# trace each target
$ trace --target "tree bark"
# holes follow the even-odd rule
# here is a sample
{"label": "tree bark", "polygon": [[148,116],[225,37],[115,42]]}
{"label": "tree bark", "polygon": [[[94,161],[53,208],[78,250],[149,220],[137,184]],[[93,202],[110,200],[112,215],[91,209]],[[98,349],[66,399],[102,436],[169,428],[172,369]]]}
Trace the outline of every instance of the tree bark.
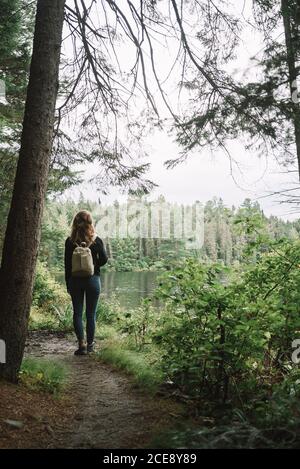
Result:
{"label": "tree bark", "polygon": [[35,268],[39,244],[41,220],[48,179],[49,165],[52,143],[56,101],[58,86],[59,65],[65,0],[38,0],[36,18],[30,74],[26,100],[20,151],[14,187],[3,248],[0,276],[0,338],[6,342],[6,363],[0,365],[0,377],[13,382],[17,381],[24,350],[31,302]]}
{"label": "tree bark", "polygon": [[281,0],[281,11],[283,19],[284,31],[285,35],[286,51],[287,62],[289,77],[290,94],[292,102],[293,116],[293,121],[297,158],[299,180],[300,178],[300,103],[298,102],[299,90],[297,83],[297,78],[298,74],[296,65],[297,61],[297,57],[295,47],[295,34],[293,34],[293,29],[298,28],[296,17],[298,18],[296,10],[296,2],[294,6],[295,10],[293,16],[294,24],[292,24],[292,19],[291,12],[292,2],[289,0]]}

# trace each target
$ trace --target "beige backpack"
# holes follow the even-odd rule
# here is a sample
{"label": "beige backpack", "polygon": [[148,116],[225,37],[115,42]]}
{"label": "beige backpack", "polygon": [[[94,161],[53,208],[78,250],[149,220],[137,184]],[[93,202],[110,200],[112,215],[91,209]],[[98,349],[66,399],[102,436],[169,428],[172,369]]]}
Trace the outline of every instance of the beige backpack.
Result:
{"label": "beige backpack", "polygon": [[88,277],[94,274],[94,265],[93,260],[92,253],[90,249],[83,241],[79,247],[78,243],[77,246],[74,250],[72,256],[72,276],[77,277]]}

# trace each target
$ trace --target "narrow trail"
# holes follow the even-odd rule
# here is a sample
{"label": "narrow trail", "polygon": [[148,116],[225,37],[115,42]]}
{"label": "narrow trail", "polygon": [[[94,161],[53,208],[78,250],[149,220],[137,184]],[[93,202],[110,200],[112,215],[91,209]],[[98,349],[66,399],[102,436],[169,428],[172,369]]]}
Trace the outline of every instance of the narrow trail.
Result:
{"label": "narrow trail", "polygon": [[90,356],[74,357],[75,342],[62,334],[53,334],[37,332],[32,332],[29,338],[26,349],[26,356],[52,358],[61,361],[66,364],[69,370],[68,385],[66,392],[72,411],[71,416],[63,426],[58,424],[53,430],[53,441],[49,447],[78,448],[140,448],[150,445],[153,436],[163,429],[174,425],[174,419],[180,417],[180,408],[175,402],[156,396],[150,396],[136,387],[130,377],[108,365]]}

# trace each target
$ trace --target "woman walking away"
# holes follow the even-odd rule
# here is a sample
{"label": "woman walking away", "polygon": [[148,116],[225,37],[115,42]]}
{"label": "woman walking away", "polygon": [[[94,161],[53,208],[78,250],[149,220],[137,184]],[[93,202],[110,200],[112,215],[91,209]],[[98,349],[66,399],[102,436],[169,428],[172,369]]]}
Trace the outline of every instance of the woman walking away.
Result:
{"label": "woman walking away", "polygon": [[[79,346],[74,355],[84,355],[93,351],[94,343],[96,312],[101,287],[100,278],[100,267],[107,263],[108,258],[104,246],[103,241],[96,235],[91,214],[84,210],[77,213],[72,224],[71,236],[66,239],[65,246],[65,278],[67,289],[71,296],[73,307],[73,323]],[[86,325],[87,347],[85,344],[82,317],[83,313],[84,297],[86,302]]]}

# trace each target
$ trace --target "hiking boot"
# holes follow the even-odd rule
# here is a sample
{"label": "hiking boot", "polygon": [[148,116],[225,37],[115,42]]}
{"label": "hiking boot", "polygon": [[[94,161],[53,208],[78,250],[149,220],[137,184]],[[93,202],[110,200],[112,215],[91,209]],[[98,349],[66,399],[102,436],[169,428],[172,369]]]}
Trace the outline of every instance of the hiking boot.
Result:
{"label": "hiking boot", "polygon": [[86,347],[84,346],[80,346],[74,353],[74,355],[86,355],[87,351]]}
{"label": "hiking boot", "polygon": [[95,342],[91,342],[93,343],[87,345],[87,353],[93,353],[94,351]]}

